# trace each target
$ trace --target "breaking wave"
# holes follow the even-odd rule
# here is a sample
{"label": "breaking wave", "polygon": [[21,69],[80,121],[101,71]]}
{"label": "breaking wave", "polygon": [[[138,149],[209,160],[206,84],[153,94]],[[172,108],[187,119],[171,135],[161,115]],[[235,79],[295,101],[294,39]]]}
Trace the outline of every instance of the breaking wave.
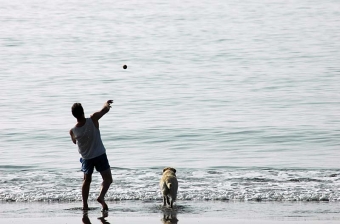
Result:
{"label": "breaking wave", "polygon": [[[282,170],[276,169],[247,169],[223,168],[209,169],[177,169],[177,176],[179,184],[178,200],[211,200],[224,201],[228,200],[245,201],[340,201],[340,170],[302,170],[286,169]],[[13,167],[7,168],[1,167],[0,172],[1,176],[0,183],[0,201],[26,202],[37,201],[81,201],[82,172],[71,170],[60,172],[35,170],[27,168],[18,170]],[[114,181],[106,197],[108,201],[140,200],[145,201],[161,201],[161,194],[158,185],[162,168],[136,169],[112,168],[113,177]],[[99,174],[94,173],[90,192],[89,200],[95,200],[99,192],[101,181]]]}

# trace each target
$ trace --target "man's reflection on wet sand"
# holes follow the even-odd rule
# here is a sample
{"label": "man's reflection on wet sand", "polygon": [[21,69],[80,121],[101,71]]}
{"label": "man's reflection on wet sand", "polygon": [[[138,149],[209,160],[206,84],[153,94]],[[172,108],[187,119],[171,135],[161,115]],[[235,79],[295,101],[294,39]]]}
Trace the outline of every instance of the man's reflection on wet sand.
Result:
{"label": "man's reflection on wet sand", "polygon": [[83,224],[91,224],[91,222],[89,218],[88,217],[88,212],[87,211],[83,211],[83,215],[82,220]]}
{"label": "man's reflection on wet sand", "polygon": [[[111,224],[104,218],[108,217],[108,213],[109,212],[105,211],[103,213],[102,211],[102,216],[97,218],[99,219],[97,220],[99,220],[104,224]],[[91,222],[88,216],[88,212],[86,211],[84,211],[83,214],[82,220],[83,224],[91,224]]]}

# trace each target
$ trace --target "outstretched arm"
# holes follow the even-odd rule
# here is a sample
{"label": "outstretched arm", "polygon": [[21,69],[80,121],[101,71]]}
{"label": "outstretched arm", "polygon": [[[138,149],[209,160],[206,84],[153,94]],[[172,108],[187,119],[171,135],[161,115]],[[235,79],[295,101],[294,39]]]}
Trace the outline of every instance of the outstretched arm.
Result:
{"label": "outstretched arm", "polygon": [[90,116],[92,117],[91,118],[97,128],[99,128],[99,125],[98,120],[108,112],[109,112],[109,111],[111,107],[112,102],[113,104],[113,100],[108,100],[104,105],[102,109],[100,111],[96,112]]}

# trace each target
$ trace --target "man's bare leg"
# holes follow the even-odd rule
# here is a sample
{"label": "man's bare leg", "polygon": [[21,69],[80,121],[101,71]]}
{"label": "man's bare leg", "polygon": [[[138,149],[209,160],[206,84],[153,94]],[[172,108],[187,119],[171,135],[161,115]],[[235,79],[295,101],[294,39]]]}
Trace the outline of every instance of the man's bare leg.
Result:
{"label": "man's bare leg", "polygon": [[84,177],[83,181],[82,190],[83,208],[83,210],[87,210],[89,209],[88,206],[88,202],[87,204],[89,194],[90,186],[92,178],[92,174],[85,174],[84,172]]}
{"label": "man's bare leg", "polygon": [[108,208],[107,204],[106,204],[104,199],[105,195],[107,192],[112,182],[112,177],[111,170],[110,168],[106,170],[101,172],[100,173],[103,179],[101,191],[99,197],[97,199],[98,202],[102,205],[103,209],[103,211],[108,210]]}

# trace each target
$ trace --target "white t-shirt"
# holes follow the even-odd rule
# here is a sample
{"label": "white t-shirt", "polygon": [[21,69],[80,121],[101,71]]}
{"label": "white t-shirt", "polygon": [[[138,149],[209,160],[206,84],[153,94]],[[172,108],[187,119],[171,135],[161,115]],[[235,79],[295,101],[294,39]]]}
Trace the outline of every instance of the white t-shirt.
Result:
{"label": "white t-shirt", "polygon": [[78,151],[81,155],[83,159],[91,159],[99,156],[107,152],[102,142],[100,133],[99,129],[95,127],[91,118],[86,118],[86,123],[81,127],[76,127],[72,128],[72,131],[75,137],[78,147]]}

